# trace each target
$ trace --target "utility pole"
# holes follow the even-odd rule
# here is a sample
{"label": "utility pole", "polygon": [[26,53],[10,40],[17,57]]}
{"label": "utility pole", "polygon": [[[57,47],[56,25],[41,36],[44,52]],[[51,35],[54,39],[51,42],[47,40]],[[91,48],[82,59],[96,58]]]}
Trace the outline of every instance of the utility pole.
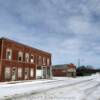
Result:
{"label": "utility pole", "polygon": [[78,67],[80,67],[80,58],[78,58]]}

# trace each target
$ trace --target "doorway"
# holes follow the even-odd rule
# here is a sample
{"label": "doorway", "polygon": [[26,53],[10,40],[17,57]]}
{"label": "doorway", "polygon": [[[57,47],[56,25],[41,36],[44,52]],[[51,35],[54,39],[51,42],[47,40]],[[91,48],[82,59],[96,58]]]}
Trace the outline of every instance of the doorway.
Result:
{"label": "doorway", "polygon": [[29,68],[25,68],[25,72],[24,76],[25,74],[24,78],[25,80],[29,79]]}
{"label": "doorway", "polygon": [[15,81],[17,78],[17,69],[18,68],[14,67],[12,69],[12,81]]}

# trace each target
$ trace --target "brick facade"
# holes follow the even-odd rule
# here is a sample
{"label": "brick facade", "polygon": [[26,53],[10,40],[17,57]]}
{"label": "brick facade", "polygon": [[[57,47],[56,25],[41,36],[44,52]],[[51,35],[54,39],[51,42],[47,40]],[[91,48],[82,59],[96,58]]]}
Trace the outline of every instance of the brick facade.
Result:
{"label": "brick facade", "polygon": [[[50,77],[50,73],[51,59],[51,54],[40,50],[38,49],[33,48],[20,43],[16,42],[15,41],[4,38],[1,38],[0,41],[0,81],[2,81],[21,80],[36,79],[36,71],[39,65],[40,69],[45,68],[46,72],[48,69],[48,74],[47,72],[44,78],[48,78]],[[10,49],[11,51],[11,58],[9,61],[7,58],[7,49]],[[22,57],[22,61],[20,61],[17,59],[21,59],[21,57],[18,56],[20,51],[21,53],[22,51]],[[27,59],[28,61],[28,55],[25,59],[26,53],[29,55],[29,62],[24,61]],[[8,79],[4,78],[6,77],[6,73],[8,73],[8,75],[10,75]],[[43,62],[43,58],[45,58],[44,64]],[[8,55],[9,57],[9,53],[8,51]],[[8,70],[8,72],[5,71]],[[17,74],[19,74],[20,72],[20,75]],[[9,71],[10,69],[10,73]],[[31,72],[31,76],[30,74]],[[19,73],[18,72],[19,70]],[[21,77],[18,77],[19,76]]]}

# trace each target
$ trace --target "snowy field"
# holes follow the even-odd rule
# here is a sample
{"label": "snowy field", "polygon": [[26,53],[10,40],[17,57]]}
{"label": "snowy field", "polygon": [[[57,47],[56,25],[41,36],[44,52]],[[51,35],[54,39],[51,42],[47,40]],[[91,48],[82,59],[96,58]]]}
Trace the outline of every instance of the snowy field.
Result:
{"label": "snowy field", "polygon": [[7,82],[5,83],[0,83],[0,100],[100,100],[100,75],[98,74],[94,75],[85,77],[72,78],[60,77],[54,77],[53,79],[49,80],[36,80],[24,82],[19,82],[15,84],[14,82],[8,84]]}

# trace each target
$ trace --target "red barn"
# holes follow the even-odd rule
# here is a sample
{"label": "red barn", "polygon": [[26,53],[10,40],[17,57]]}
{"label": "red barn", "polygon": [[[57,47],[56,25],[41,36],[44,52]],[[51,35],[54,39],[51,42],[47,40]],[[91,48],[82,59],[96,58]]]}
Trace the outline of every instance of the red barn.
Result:
{"label": "red barn", "polygon": [[60,65],[56,65],[52,67],[52,72],[53,76],[57,76],[64,77],[66,76],[71,77],[75,77],[76,75],[76,66],[75,65],[71,63],[72,64],[66,64]]}
{"label": "red barn", "polygon": [[22,80],[26,80],[40,78],[48,78],[50,77],[51,59],[51,54],[47,52],[37,49],[31,47],[17,42],[6,38],[1,38],[0,41],[0,81],[9,81]]}

